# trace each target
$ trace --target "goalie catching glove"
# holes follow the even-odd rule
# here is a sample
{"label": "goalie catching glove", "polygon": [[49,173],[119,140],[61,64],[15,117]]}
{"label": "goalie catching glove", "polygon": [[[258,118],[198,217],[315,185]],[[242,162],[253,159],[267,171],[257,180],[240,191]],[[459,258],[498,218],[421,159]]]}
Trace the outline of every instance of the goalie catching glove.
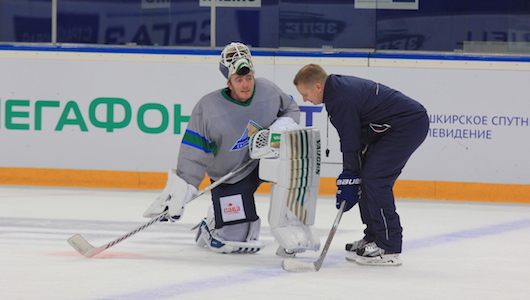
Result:
{"label": "goalie catching glove", "polygon": [[361,179],[357,173],[350,171],[344,171],[338,178],[336,182],[337,188],[338,188],[336,196],[336,205],[337,209],[339,209],[343,201],[347,202],[344,208],[345,212],[351,209],[358,201],[361,196]]}
{"label": "goalie catching glove", "polygon": [[290,117],[278,117],[269,127],[268,129],[261,130],[255,133],[250,137],[249,148],[249,156],[254,159],[269,158],[275,158],[279,156],[280,139],[282,131],[298,129],[299,125]]}
{"label": "goalie catching glove", "polygon": [[168,173],[168,177],[166,185],[164,189],[161,193],[151,205],[144,213],[143,216],[147,218],[152,218],[157,216],[167,210],[167,218],[172,221],[177,220],[182,216],[186,203],[192,200],[197,193],[197,189],[193,185],[189,184],[177,175],[175,169],[170,169]]}

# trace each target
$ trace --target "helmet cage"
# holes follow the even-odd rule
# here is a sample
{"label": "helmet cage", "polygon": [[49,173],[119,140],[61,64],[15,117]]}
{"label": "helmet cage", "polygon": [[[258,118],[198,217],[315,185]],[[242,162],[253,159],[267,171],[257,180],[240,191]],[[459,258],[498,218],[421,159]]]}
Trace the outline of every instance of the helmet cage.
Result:
{"label": "helmet cage", "polygon": [[224,77],[229,80],[232,74],[244,75],[248,74],[250,71],[254,71],[251,54],[249,48],[245,45],[241,43],[235,42],[230,43],[232,44],[227,45],[224,49],[221,54],[221,59],[220,63],[219,68]]}

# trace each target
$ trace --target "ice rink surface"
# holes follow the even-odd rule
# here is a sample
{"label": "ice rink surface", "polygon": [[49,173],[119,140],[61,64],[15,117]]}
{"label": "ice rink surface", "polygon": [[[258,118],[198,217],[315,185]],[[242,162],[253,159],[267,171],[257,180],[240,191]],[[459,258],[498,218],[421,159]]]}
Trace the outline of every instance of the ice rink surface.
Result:
{"label": "ice rink surface", "polygon": [[[65,241],[77,232],[95,246],[101,246],[147,222],[141,215],[160,191],[0,186],[0,299],[262,299],[289,300],[330,299],[530,299],[530,205],[524,204],[398,199],[397,205],[404,229],[403,265],[399,267],[360,266],[344,259],[344,244],[361,238],[363,229],[357,207],[345,213],[322,268],[314,273],[288,273],[281,268],[282,258],[275,255],[277,245],[270,233],[267,220],[269,197],[263,193],[257,196],[257,204],[262,220],[261,239],[266,245],[265,249],[255,254],[218,254],[196,247],[192,229],[205,215],[210,202],[209,193],[188,204],[183,219],[174,223],[157,223],[93,258],[83,258]],[[337,213],[333,197],[320,197],[315,225],[324,243]],[[298,256],[301,261],[315,261],[320,253],[311,251]]]}

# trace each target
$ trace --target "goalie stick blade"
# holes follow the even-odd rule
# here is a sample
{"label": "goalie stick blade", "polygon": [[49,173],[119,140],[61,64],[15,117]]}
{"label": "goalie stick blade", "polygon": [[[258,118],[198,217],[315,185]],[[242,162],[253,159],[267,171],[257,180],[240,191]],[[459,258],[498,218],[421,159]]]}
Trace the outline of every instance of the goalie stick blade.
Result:
{"label": "goalie stick blade", "polygon": [[68,239],[68,243],[78,252],[82,255],[86,257],[91,257],[103,251],[103,249],[97,248],[94,247],[83,238],[80,234],[76,234]]}
{"label": "goalie stick blade", "polygon": [[299,261],[293,259],[282,260],[282,268],[286,271],[299,273],[306,272],[316,272],[320,269],[316,267],[316,263]]}

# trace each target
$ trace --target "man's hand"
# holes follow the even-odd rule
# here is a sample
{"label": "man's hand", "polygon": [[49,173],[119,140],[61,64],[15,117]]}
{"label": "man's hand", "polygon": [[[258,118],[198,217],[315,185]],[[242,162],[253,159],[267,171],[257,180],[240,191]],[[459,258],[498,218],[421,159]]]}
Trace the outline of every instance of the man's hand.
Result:
{"label": "man's hand", "polygon": [[336,182],[337,188],[336,201],[336,205],[337,209],[339,209],[343,200],[347,202],[345,206],[344,211],[350,210],[358,201],[361,196],[361,179],[357,173],[350,171],[344,171],[338,178]]}

